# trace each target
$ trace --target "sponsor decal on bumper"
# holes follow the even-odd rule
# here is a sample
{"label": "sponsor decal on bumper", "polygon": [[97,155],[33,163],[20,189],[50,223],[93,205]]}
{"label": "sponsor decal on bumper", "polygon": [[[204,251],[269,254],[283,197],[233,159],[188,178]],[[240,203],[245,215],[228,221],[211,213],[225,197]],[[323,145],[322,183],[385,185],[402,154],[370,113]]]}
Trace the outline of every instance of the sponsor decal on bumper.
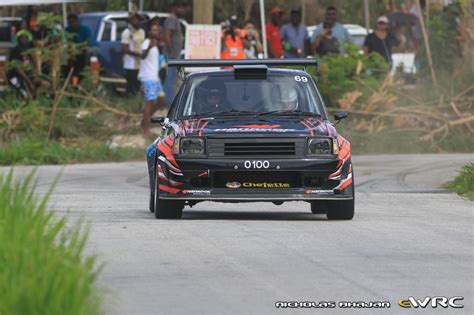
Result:
{"label": "sponsor decal on bumper", "polygon": [[291,186],[289,183],[275,182],[242,182],[244,183],[236,182],[230,182],[226,183],[226,188],[234,188],[232,189],[239,188],[291,188]]}

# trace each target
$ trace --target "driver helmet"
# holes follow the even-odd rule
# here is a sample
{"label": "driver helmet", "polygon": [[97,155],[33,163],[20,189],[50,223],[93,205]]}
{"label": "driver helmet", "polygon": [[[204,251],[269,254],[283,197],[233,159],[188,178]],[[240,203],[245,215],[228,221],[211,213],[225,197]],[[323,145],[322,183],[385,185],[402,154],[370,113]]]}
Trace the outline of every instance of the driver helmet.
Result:
{"label": "driver helmet", "polygon": [[216,107],[220,107],[222,104],[226,94],[226,89],[225,85],[222,81],[214,80],[208,80],[203,82],[199,85],[197,93],[202,100],[209,105],[213,105]]}
{"label": "driver helmet", "polygon": [[280,95],[279,99],[275,100],[277,104],[278,108],[276,109],[287,110],[296,110],[298,107],[298,94],[295,88],[291,86],[287,86],[283,85],[280,90]]}

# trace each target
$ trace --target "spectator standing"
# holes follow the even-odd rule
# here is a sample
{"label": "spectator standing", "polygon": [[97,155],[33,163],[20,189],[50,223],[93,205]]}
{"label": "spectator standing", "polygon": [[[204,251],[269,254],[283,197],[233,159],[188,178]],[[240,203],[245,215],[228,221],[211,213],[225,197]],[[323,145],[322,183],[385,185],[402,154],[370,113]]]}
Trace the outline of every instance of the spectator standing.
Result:
{"label": "spectator standing", "polygon": [[268,53],[270,58],[283,58],[283,51],[282,42],[280,34],[280,27],[283,15],[283,11],[278,7],[273,7],[271,10],[270,21],[266,25],[266,33],[268,44]]}
{"label": "spectator standing", "polygon": [[127,83],[126,88],[128,94],[135,94],[139,91],[140,85],[138,78],[138,74],[140,66],[142,45],[145,39],[145,32],[140,26],[141,16],[138,14],[133,14],[129,20],[129,26],[121,33],[121,49],[123,57],[123,65],[125,72],[125,76]]}
{"label": "spectator standing", "polygon": [[90,43],[91,37],[91,32],[87,26],[79,24],[79,20],[77,14],[70,14],[67,19],[68,21],[68,25],[65,30],[67,33],[71,34],[70,41],[79,46],[80,52],[69,60],[67,69],[68,73],[72,67],[73,68],[72,79],[74,86],[78,81],[82,79],[82,72],[88,63],[88,47]]}
{"label": "spectator standing", "polygon": [[323,29],[320,33],[314,40],[311,45],[311,50],[313,54],[317,54],[319,56],[323,56],[329,53],[336,53],[336,54],[340,53],[340,47],[339,42],[336,37],[332,35],[332,21],[326,21],[323,25]]}
{"label": "spectator standing", "polygon": [[[171,6],[170,16],[165,19],[164,26],[164,38],[168,59],[179,59],[183,45],[184,38],[182,33],[181,26],[179,19],[185,16],[187,2],[183,0],[175,0]],[[176,68],[172,67],[167,69],[168,71],[164,86],[167,106],[170,106],[175,94],[176,86],[176,77],[177,75]]]}
{"label": "spectator standing", "polygon": [[248,48],[245,49],[245,54],[247,59],[254,59],[259,57],[257,56],[263,52],[263,46],[260,39],[260,35],[258,31],[253,22],[249,20],[245,23],[244,28],[242,32],[244,37],[248,43]]}
{"label": "spectator standing", "polygon": [[245,59],[246,56],[245,49],[249,47],[248,42],[244,39],[242,30],[238,26],[238,21],[236,15],[231,15],[228,20],[229,23],[227,28],[223,30],[222,43],[221,59]]}
{"label": "spectator standing", "polygon": [[26,15],[22,22],[22,29],[28,30],[32,34],[37,27],[38,21],[38,17],[40,10],[39,6],[35,5],[30,5],[32,6],[28,6]]}
{"label": "spectator standing", "polygon": [[159,51],[158,47],[159,43],[160,30],[159,25],[151,23],[147,38],[142,44],[141,49],[141,59],[138,76],[142,84],[144,95],[145,103],[143,115],[143,123],[142,121],[145,136],[150,135],[150,118],[155,109],[155,106],[158,100],[158,106],[160,110],[165,110],[166,106],[164,102],[163,88],[160,81],[158,73],[159,73]]}
{"label": "spectator standing", "polygon": [[284,58],[304,58],[306,50],[308,34],[307,29],[305,25],[301,23],[301,10],[291,10],[291,23],[284,25],[281,29],[281,36],[283,44],[284,54]]}
{"label": "spectator standing", "polygon": [[166,81],[167,71],[167,64],[166,55],[163,53],[166,49],[165,40],[164,42],[163,33],[163,29],[157,16],[155,16],[145,24],[147,29],[149,30],[153,24],[154,24],[158,25],[160,33],[159,39],[158,42],[158,48],[161,53],[160,52],[159,65],[160,69],[159,73],[159,77],[162,84]]}
{"label": "spectator standing", "polygon": [[364,55],[367,56],[372,52],[376,52],[384,58],[387,63],[391,65],[392,61],[391,57],[393,48],[399,46],[399,40],[395,36],[388,32],[388,19],[386,16],[382,16],[377,19],[377,26],[376,31],[368,35],[367,36],[363,45]]}
{"label": "spectator standing", "polygon": [[[337,22],[337,11],[336,7],[332,6],[328,6],[326,9],[326,14],[325,18],[324,23],[320,23],[315,31],[312,36],[311,41],[313,43],[319,39],[319,40],[323,37],[327,35],[327,31],[325,31],[324,24],[329,22],[331,26],[330,33],[331,31],[331,36],[336,38],[339,44],[339,49],[342,54],[344,52],[343,45],[351,40],[350,35],[345,27],[341,24]],[[320,33],[325,33],[325,35]]]}

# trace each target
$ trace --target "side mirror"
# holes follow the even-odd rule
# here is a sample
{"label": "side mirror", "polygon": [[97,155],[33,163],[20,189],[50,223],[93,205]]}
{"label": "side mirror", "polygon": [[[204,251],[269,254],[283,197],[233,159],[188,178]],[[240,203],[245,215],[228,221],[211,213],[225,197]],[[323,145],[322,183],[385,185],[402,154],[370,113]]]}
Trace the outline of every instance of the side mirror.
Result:
{"label": "side mirror", "polygon": [[334,115],[334,117],[336,121],[337,124],[338,122],[339,124],[340,120],[347,118],[348,115],[347,112],[336,112]]}
{"label": "side mirror", "polygon": [[154,124],[163,124],[165,120],[165,117],[151,117],[151,123]]}

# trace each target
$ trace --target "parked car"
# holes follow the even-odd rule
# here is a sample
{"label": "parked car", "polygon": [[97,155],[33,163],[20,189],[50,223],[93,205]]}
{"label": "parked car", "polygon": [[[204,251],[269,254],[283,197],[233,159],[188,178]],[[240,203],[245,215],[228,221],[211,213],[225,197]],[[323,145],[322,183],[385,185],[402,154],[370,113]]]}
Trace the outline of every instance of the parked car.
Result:
{"label": "parked car", "polygon": [[[79,15],[79,20],[80,24],[88,26],[91,31],[93,39],[91,45],[96,48],[95,55],[97,56],[103,72],[101,73],[103,81],[107,81],[107,79],[115,78],[114,82],[121,81],[126,82],[123,78],[124,71],[122,66],[121,43],[121,34],[128,26],[128,19],[129,13],[125,11],[117,12],[96,12],[86,13]],[[138,12],[147,19],[158,17],[162,26],[164,21],[169,15],[169,13],[151,12]],[[185,20],[181,20],[183,34],[185,34],[185,30],[188,24]]]}

